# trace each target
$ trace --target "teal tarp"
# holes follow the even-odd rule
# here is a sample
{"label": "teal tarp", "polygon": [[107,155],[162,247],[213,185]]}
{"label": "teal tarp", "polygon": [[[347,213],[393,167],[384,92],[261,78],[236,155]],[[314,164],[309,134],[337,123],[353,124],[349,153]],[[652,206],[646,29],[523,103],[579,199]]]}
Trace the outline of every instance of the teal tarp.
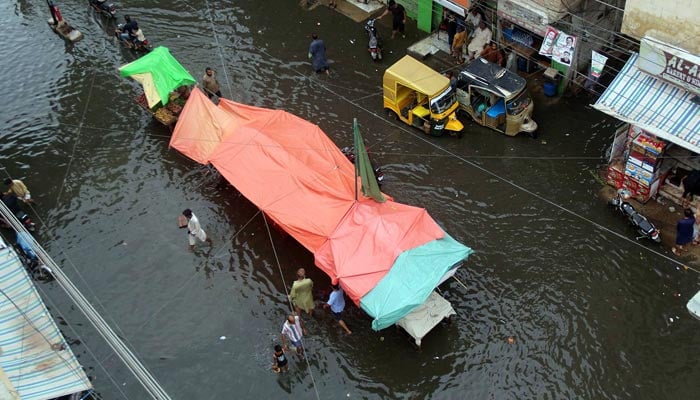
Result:
{"label": "teal tarp", "polygon": [[438,284],[444,275],[459,262],[467,257],[473,250],[461,244],[445,233],[444,238],[432,241],[410,250],[406,251],[399,255],[388,273],[375,287],[360,300],[360,305],[363,310],[373,317],[372,328],[376,330],[381,330],[395,323],[425,301]]}

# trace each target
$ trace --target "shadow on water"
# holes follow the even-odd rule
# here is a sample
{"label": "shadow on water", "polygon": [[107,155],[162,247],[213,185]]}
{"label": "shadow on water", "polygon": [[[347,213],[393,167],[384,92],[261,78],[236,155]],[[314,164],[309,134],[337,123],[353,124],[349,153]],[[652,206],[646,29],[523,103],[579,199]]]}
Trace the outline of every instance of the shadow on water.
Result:
{"label": "shadow on water", "polygon": [[[584,219],[623,233],[626,226],[596,197],[598,185],[589,173],[602,163],[614,124],[574,97],[554,102],[536,98],[535,119],[541,127],[538,139],[505,137],[468,122],[465,138],[429,138],[384,119],[380,82],[384,68],[402,56],[413,39],[386,40],[384,64],[369,63],[363,26],[321,5],[307,12],[295,2],[281,1],[197,1],[120,3],[121,15],[132,14],[154,45],[164,45],[199,80],[209,65],[218,71],[224,95],[245,104],[284,109],[319,125],[341,147],[352,143],[352,119],[357,116],[376,162],[381,164],[387,177],[383,190],[402,202],[424,207],[449,234],[476,250],[457,275],[466,288],[451,280],[441,290],[459,314],[452,325],[440,326],[424,339],[422,351],[416,353],[405,336],[392,328],[373,333],[370,319],[354,305],[348,305],[346,320],[354,334],[345,336],[331,316],[319,308],[313,317],[304,317],[309,330],[306,341],[311,367],[293,361],[288,375],[270,372],[271,353],[288,309],[286,294],[298,266],[305,266],[321,298],[328,291],[329,279],[313,266],[313,256],[293,239],[267,227],[261,213],[235,189],[168,146],[170,134],[134,103],[139,84],[119,77],[117,68],[135,59],[135,53],[119,47],[112,36],[113,24],[92,13],[84,1],[60,4],[64,16],[86,36],[82,42],[68,46],[46,26],[47,10],[38,2],[21,1],[0,3],[0,22],[11,35],[0,49],[0,74],[6,78],[5,103],[0,113],[4,128],[1,149],[3,171],[25,180],[40,205],[35,211],[43,226],[36,236],[175,398],[210,398],[229,398],[232,391],[242,398],[315,398],[314,381],[321,398],[692,398],[699,388],[697,323],[683,309],[688,297],[698,288],[698,277],[600,229]],[[69,322],[65,334],[81,342],[73,346],[104,398],[146,398],[141,387],[53,283],[41,285],[55,313]],[[194,209],[214,246],[199,245],[194,253],[187,252],[187,238],[174,222],[185,207]],[[307,58],[310,32],[316,32],[326,41],[332,65],[330,78],[313,73]],[[384,38],[391,36],[388,18],[377,25]]]}

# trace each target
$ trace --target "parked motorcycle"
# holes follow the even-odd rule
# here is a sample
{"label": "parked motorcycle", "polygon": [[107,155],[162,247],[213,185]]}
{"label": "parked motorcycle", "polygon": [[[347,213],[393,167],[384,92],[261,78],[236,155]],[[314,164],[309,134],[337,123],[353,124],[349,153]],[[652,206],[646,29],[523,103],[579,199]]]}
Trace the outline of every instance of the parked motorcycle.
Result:
{"label": "parked motorcycle", "polygon": [[636,239],[647,238],[659,243],[661,240],[658,229],[644,216],[635,210],[633,206],[627,201],[632,196],[628,189],[619,189],[615,198],[610,200],[609,204],[621,212],[635,228],[640,236]]}
{"label": "parked motorcycle", "polygon": [[23,232],[17,232],[15,248],[18,256],[30,273],[37,279],[42,280],[46,280],[52,276],[52,270],[47,266],[43,264],[31,246],[31,237],[29,233]]}
{"label": "parked motorcycle", "polygon": [[115,33],[116,39],[126,46],[136,51],[140,51],[148,53],[153,49],[148,39],[144,37],[143,40],[138,40],[137,38],[131,37],[126,40],[121,37],[121,35],[124,24],[118,24]]}
{"label": "parked motorcycle", "polygon": [[370,54],[373,61],[380,61],[382,58],[382,49],[381,38],[378,31],[374,26],[376,19],[369,19],[366,24],[364,28],[368,34],[369,39],[368,46],[368,50]]}
{"label": "parked motorcycle", "polygon": [[104,16],[108,18],[116,18],[117,13],[117,9],[115,4],[111,3],[107,3],[107,0],[89,0],[90,5],[96,12],[100,12]]}
{"label": "parked motorcycle", "polygon": [[[28,214],[19,207],[19,203],[17,197],[11,193],[6,194],[2,195],[2,201],[6,206],[24,226],[28,231],[34,231],[36,226],[32,221]],[[10,223],[4,219],[5,218],[0,217],[0,226],[7,227],[11,227]]]}
{"label": "parked motorcycle", "polygon": [[[355,151],[354,146],[349,146],[341,149],[341,152],[347,157],[350,162],[355,163]],[[370,157],[370,163],[372,163],[372,168],[374,172],[375,177],[379,185],[381,185],[384,179],[384,174],[380,167],[375,167]]]}

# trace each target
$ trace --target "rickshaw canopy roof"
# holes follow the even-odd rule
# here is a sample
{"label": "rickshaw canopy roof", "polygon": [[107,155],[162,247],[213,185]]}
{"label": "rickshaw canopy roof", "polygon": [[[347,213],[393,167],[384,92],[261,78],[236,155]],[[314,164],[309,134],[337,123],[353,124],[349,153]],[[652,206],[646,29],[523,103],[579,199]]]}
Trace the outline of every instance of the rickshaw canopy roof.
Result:
{"label": "rickshaw canopy roof", "polygon": [[460,73],[460,77],[465,77],[471,81],[475,82],[480,86],[497,93],[501,93],[504,97],[509,98],[517,94],[525,88],[526,84],[525,79],[514,73],[482,58],[477,58],[466,66]]}
{"label": "rickshaw canopy roof", "polygon": [[126,77],[130,77],[140,83],[143,87],[148,103],[149,107],[153,107],[161,101],[164,106],[169,100],[169,94],[173,91],[180,87],[195,84],[195,80],[189,73],[170,53],[166,47],[161,46],[154,49],[149,53],[134,61],[119,68],[121,76]]}
{"label": "rickshaw canopy roof", "polygon": [[407,55],[401,59],[387,69],[384,74],[384,86],[394,87],[398,82],[415,90],[431,97],[444,91],[450,84],[450,80],[436,71],[412,57]]}

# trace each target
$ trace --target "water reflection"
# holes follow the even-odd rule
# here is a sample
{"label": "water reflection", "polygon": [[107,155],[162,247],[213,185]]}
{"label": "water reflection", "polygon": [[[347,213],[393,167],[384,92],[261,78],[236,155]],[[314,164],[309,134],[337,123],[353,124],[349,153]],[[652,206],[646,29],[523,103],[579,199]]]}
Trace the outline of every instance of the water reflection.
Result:
{"label": "water reflection", "polygon": [[[349,304],[346,321],[354,333],[346,337],[326,313],[307,320],[310,367],[295,361],[289,375],[273,375],[268,366],[288,304],[285,291],[297,266],[304,266],[319,290],[328,286],[330,280],[313,266],[313,256],[295,241],[272,230],[270,236],[260,212],[229,185],[168,147],[169,132],[133,103],[139,85],[118,76],[117,69],[137,56],[118,46],[111,36],[112,24],[93,14],[83,2],[61,4],[64,15],[87,36],[75,46],[65,45],[46,25],[46,9],[25,1],[0,3],[0,23],[14,33],[0,50],[0,74],[8,78],[0,120],[3,124],[2,168],[29,183],[38,202],[37,216],[48,223],[37,235],[85,293],[97,295],[107,319],[114,322],[174,398],[201,398],[201,384],[207,386],[207,396],[228,398],[233,390],[244,398],[315,397],[312,373],[321,398],[543,398],[691,398],[698,388],[697,324],[682,309],[688,296],[697,288],[697,277],[667,263],[514,186],[508,181],[605,226],[621,225],[594,195],[598,187],[589,177],[607,148],[612,124],[575,99],[534,107],[541,129],[538,141],[524,137],[508,138],[469,123],[464,138],[428,138],[383,120],[380,80],[384,67],[403,55],[406,43],[388,40],[383,66],[368,63],[361,25],[321,6],[306,12],[292,2],[243,1],[157,3],[140,1],[123,5],[122,13],[134,14],[154,45],[165,45],[198,80],[208,65],[228,75],[222,92],[238,102],[287,110],[320,125],[340,146],[352,143],[352,119],[357,116],[376,160],[388,175],[384,190],[402,202],[425,207],[449,234],[477,250],[457,275],[467,288],[450,281],[442,289],[459,314],[452,326],[441,326],[424,339],[422,352],[414,352],[405,336],[392,328],[373,333],[368,316]],[[81,337],[75,349],[105,398],[143,398],[142,390],[118,361],[109,358],[110,351],[51,283],[46,290]],[[188,206],[196,209],[215,245],[188,254],[186,239],[173,220]],[[318,31],[327,43],[333,63],[331,79],[312,73],[306,55],[309,32]],[[498,174],[498,178],[476,168],[465,160]],[[538,160],[542,155],[578,158]],[[378,26],[388,38],[389,25]]]}

